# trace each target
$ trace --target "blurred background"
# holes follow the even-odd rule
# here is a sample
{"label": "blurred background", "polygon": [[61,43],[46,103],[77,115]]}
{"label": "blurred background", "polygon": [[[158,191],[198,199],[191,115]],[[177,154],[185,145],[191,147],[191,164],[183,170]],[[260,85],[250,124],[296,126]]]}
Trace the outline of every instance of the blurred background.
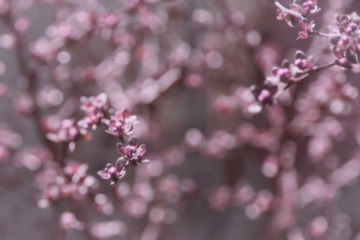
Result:
{"label": "blurred background", "polygon": [[[261,85],[274,67],[286,59],[292,59],[297,49],[314,56],[314,63],[321,65],[333,58],[327,46],[329,40],[316,36],[297,40],[300,27],[291,28],[283,21],[277,20],[277,7],[269,0],[59,0],[0,0],[0,240],[97,239],[194,239],[220,240],[247,239],[251,240],[360,239],[359,181],[360,167],[359,145],[360,141],[358,83],[359,66],[347,71],[336,66],[316,73],[284,93],[276,105],[262,106],[256,102],[249,89],[251,85]],[[134,133],[141,142],[147,144],[149,163],[127,170],[126,176],[113,186],[95,174],[109,162],[114,163],[119,154],[116,149],[117,140],[102,126],[91,132],[92,139],[76,141],[76,150],[65,155],[68,163],[75,161],[89,165],[87,172],[96,178],[98,192],[94,200],[66,198],[56,199],[48,206],[42,202],[42,173],[61,150],[59,143],[53,152],[45,133],[57,131],[63,119],[80,119],[84,115],[80,109],[80,96],[96,96],[103,92],[107,95],[111,106],[119,110],[126,108],[140,119]],[[317,28],[327,33],[335,23],[335,14],[360,11],[360,2],[348,0],[318,0],[320,12],[313,16]],[[65,224],[61,221],[64,212],[73,212],[83,227],[72,222]],[[287,7],[291,1],[282,1]]]}

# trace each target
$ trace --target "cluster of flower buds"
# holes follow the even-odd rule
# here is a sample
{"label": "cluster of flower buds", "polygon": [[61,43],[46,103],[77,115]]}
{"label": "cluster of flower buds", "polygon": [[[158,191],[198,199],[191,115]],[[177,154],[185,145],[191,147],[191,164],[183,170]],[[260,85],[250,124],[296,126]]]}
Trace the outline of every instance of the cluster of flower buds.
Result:
{"label": "cluster of flower buds", "polygon": [[98,175],[104,179],[110,179],[112,185],[116,183],[120,179],[125,176],[127,166],[136,166],[143,163],[150,161],[143,158],[146,152],[146,147],[143,143],[138,147],[138,141],[135,137],[131,137],[129,140],[127,145],[120,143],[117,144],[117,149],[121,156],[117,160],[115,166],[110,163],[107,164],[104,170],[98,172]]}
{"label": "cluster of flower buds", "polygon": [[61,214],[59,218],[59,228],[66,232],[72,230],[83,230],[84,228],[84,223],[78,220],[74,213],[66,211]]}
{"label": "cluster of flower buds", "polygon": [[292,84],[300,81],[309,76],[309,73],[313,70],[317,68],[313,66],[313,60],[312,56],[308,57],[301,51],[297,51],[295,54],[295,59],[292,63],[285,59],[280,67],[274,67],[272,71],[273,75],[266,78],[265,83],[261,86],[252,86],[251,89],[257,101],[266,104],[272,104],[277,96],[281,93]]}
{"label": "cluster of flower buds", "polygon": [[124,161],[133,166],[137,166],[137,165],[148,161],[147,159],[143,159],[143,157],[146,152],[146,147],[143,143],[139,146],[138,147],[138,142],[136,138],[135,137],[131,137],[128,142],[128,145],[125,146],[124,144],[120,143],[117,144],[117,148],[122,157],[119,157]]}
{"label": "cluster of flower buds", "polygon": [[104,121],[106,122],[105,117],[110,113],[109,103],[107,97],[104,93],[102,93],[95,97],[84,97],[84,96],[80,99],[82,104],[80,108],[85,112],[85,116],[80,120],[76,122],[75,120],[71,119],[66,119],[61,121],[59,129],[55,132],[51,132],[47,134],[47,138],[53,142],[64,143],[69,143],[69,148],[72,152],[75,148],[75,142],[82,139],[89,139],[91,136],[88,130],[90,127],[94,130],[100,124]]}
{"label": "cluster of flower buds", "polygon": [[56,58],[60,63],[64,64],[68,63],[72,59],[68,52],[62,51],[61,53],[61,49],[66,45],[72,42],[80,39],[85,37],[91,33],[94,27],[93,24],[93,17],[91,13],[83,10],[79,10],[68,16],[66,20],[50,26],[47,28],[45,37],[40,38],[31,44],[30,49],[31,54],[38,59],[44,61],[48,61],[52,60]]}
{"label": "cluster of flower buds", "polygon": [[80,99],[82,103],[81,108],[86,114],[84,118],[78,122],[78,125],[83,127],[84,128],[92,127],[92,129],[96,129],[96,128],[101,122],[101,121],[105,116],[106,112],[108,109],[109,105],[107,97],[105,93],[102,93],[95,97],[81,97],[81,99]]}
{"label": "cluster of flower buds", "polygon": [[90,134],[88,133],[87,129],[80,126],[74,120],[70,119],[66,119],[61,122],[60,127],[56,133],[48,133],[47,136],[48,139],[54,142],[63,143],[69,143],[69,149],[74,152],[75,147],[75,143],[77,140],[84,139],[88,139],[90,138]]}
{"label": "cluster of flower buds", "polygon": [[120,236],[125,234],[127,230],[126,226],[123,222],[114,220],[112,221],[100,222],[93,224],[92,224],[90,232],[95,239],[107,239]]}
{"label": "cluster of flower buds", "polygon": [[317,4],[317,0],[306,0],[302,1],[294,0],[290,5],[289,9],[283,6],[283,5],[276,1],[275,4],[278,8],[277,12],[278,14],[277,19],[279,20],[283,20],[291,27],[298,23],[307,23],[308,21],[308,17],[319,12],[320,10],[319,6]]}
{"label": "cluster of flower buds", "polygon": [[111,185],[113,185],[120,179],[124,177],[126,172],[124,162],[122,158],[118,158],[114,167],[113,164],[109,163],[107,163],[104,170],[98,171],[98,175],[102,178],[104,179],[108,179],[111,181]]}
{"label": "cluster of flower buds", "polygon": [[88,164],[72,163],[67,165],[62,169],[57,166],[47,168],[38,174],[37,181],[39,187],[42,192],[40,199],[38,203],[39,207],[45,208],[48,207],[51,202],[57,201],[64,198],[71,198],[75,200],[80,200],[93,195],[96,193],[98,186],[98,180],[94,177],[87,174]]}
{"label": "cluster of flower buds", "polygon": [[[130,115],[127,110],[119,111],[115,112],[109,105],[107,97],[104,93],[102,93],[95,97],[82,97],[81,100],[82,103],[81,108],[85,113],[85,117],[78,121],[70,120],[66,119],[61,122],[60,127],[55,133],[48,133],[47,138],[52,141],[55,142],[69,143],[69,148],[73,151],[75,147],[75,141],[82,139],[90,139],[90,134],[88,128],[96,129],[98,125],[103,124],[107,126],[108,128],[106,132],[117,137],[122,143],[117,143],[117,148],[121,156],[117,160],[115,166],[109,162],[103,171],[98,172],[99,176],[105,179],[110,179],[112,184],[123,177],[125,174],[125,168],[128,166],[136,166],[149,160],[142,158],[146,152],[146,148],[144,144],[138,146],[138,142],[136,138],[131,136],[133,133],[134,127],[138,122],[136,115]],[[124,137],[130,137],[126,146],[124,144]]]}
{"label": "cluster of flower buds", "polygon": [[[142,163],[148,162],[148,160],[142,158],[146,152],[146,146],[142,144],[138,146],[138,139],[132,136],[134,127],[138,122],[136,115],[131,115],[126,109],[122,111],[118,111],[114,114],[110,116],[110,120],[104,119],[103,123],[107,124],[108,128],[106,132],[117,137],[122,143],[117,143],[117,149],[121,156],[116,160],[115,166],[109,162],[105,167],[105,169],[98,172],[98,174],[101,178],[110,180],[110,184],[113,185],[120,179],[124,177],[126,172],[126,167],[131,166],[136,166]],[[128,144],[124,146],[124,137],[130,137],[128,140]]]}
{"label": "cluster of flower buds", "polygon": [[275,2],[275,4],[278,8],[278,12],[277,19],[280,20],[284,20],[290,27],[294,27],[295,24],[299,23],[302,29],[298,34],[298,38],[303,39],[307,39],[314,30],[315,24],[313,20],[309,21],[308,17],[320,11],[320,9],[317,4],[317,0],[307,0],[300,3],[296,0],[291,4],[289,9],[285,7],[278,2]]}
{"label": "cluster of flower buds", "polygon": [[353,64],[359,63],[360,59],[360,18],[357,13],[353,13],[349,15],[338,15],[336,19],[337,21],[337,27],[333,31],[333,35],[330,41],[332,46],[332,51],[334,52],[336,59],[335,63],[340,66],[347,69],[351,69]]}

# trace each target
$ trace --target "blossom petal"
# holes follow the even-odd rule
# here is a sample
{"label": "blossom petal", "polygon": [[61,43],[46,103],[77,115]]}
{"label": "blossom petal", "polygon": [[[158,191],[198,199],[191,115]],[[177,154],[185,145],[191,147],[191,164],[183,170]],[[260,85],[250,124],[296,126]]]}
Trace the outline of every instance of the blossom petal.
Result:
{"label": "blossom petal", "polygon": [[112,119],[113,120],[110,120],[108,125],[109,129],[111,129],[115,127],[116,121]]}
{"label": "blossom petal", "polygon": [[121,171],[120,171],[118,175],[119,179],[123,178],[126,174],[126,170],[124,169]]}
{"label": "blossom petal", "polygon": [[139,122],[139,121],[136,115],[132,115],[127,118],[127,122],[131,122],[133,124],[138,124]]}
{"label": "blossom petal", "polygon": [[127,135],[131,135],[133,131],[133,124],[131,122],[127,122],[124,127],[124,131]]}
{"label": "blossom petal", "polygon": [[143,159],[142,158],[141,163],[146,163],[151,161],[148,159]]}
{"label": "blossom petal", "polygon": [[105,167],[107,169],[109,169],[113,167],[114,166],[110,163],[107,163]]}
{"label": "blossom petal", "polygon": [[141,157],[146,154],[147,149],[145,144],[142,144],[137,148],[136,153],[137,156],[141,156]]}
{"label": "blossom petal", "polygon": [[123,157],[121,157],[117,159],[116,164],[116,168],[118,172],[119,170],[119,172],[125,167],[127,162],[125,158]]}
{"label": "blossom petal", "polygon": [[117,143],[117,149],[120,154],[125,155],[126,153],[125,147],[124,144],[120,143]]}
{"label": "blossom petal", "polygon": [[123,111],[117,111],[114,116],[115,119],[118,120],[123,120]]}
{"label": "blossom petal", "polygon": [[103,179],[110,179],[110,174],[105,170],[100,170],[102,171],[98,171],[97,174]]}

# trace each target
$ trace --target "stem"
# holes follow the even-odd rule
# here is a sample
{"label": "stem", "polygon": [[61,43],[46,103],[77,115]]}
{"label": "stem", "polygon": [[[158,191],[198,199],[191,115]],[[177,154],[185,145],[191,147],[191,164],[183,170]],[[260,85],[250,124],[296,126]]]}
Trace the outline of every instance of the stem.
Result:
{"label": "stem", "polygon": [[315,30],[314,30],[309,34],[313,34],[323,37],[330,39],[332,36],[329,34],[325,33]]}
{"label": "stem", "polygon": [[119,137],[118,135],[118,138],[122,144],[125,144],[124,138],[121,134]]}
{"label": "stem", "polygon": [[315,67],[314,70],[312,72],[320,71],[321,70],[331,67],[335,65],[335,61],[332,62],[325,65],[319,66],[318,65],[315,70]]}
{"label": "stem", "polygon": [[63,144],[62,142],[61,149],[61,154],[59,154],[59,161],[58,161],[61,167],[65,167],[65,162],[66,156],[68,152],[69,147],[69,143],[65,142]]}
{"label": "stem", "polygon": [[298,78],[293,81],[288,83],[284,88],[284,90],[288,89],[290,87],[295,83],[305,79],[312,73],[314,73],[324,69],[329,68],[335,65],[335,61],[334,61],[327,64],[320,66],[316,66],[314,67],[310,70],[304,72],[302,76]]}

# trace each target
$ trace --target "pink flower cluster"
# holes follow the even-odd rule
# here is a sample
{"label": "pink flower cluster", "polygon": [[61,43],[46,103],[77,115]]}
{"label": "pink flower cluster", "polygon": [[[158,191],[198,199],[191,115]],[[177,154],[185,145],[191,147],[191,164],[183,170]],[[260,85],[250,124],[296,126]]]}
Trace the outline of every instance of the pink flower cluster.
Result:
{"label": "pink flower cluster", "polygon": [[[117,137],[120,141],[124,142],[124,137],[131,136],[133,133],[134,125],[138,123],[136,115],[130,115],[128,110],[119,111],[115,112],[109,105],[107,96],[103,93],[95,97],[81,97],[81,108],[85,113],[85,117],[76,122],[73,120],[64,120],[61,122],[59,130],[55,133],[48,133],[47,136],[49,140],[56,142],[60,142],[69,144],[70,151],[74,151],[75,147],[75,142],[82,139],[90,139],[90,134],[87,129],[91,128],[94,130],[101,124],[108,126],[106,132]],[[107,164],[104,170],[97,173],[104,179],[111,179],[111,184],[115,184],[120,179],[125,176],[125,168],[129,166],[136,166],[142,163],[148,162],[149,160],[143,158],[146,152],[146,147],[143,143],[138,147],[138,141],[135,137],[131,137],[126,146],[122,143],[117,143],[117,149],[121,156],[116,162],[114,167],[111,163]]]}
{"label": "pink flower cluster", "polygon": [[347,69],[351,69],[353,65],[359,63],[360,45],[360,18],[357,13],[353,13],[349,15],[342,14],[337,16],[336,21],[336,27],[330,28],[332,29],[330,43],[331,41],[331,48],[336,58],[335,63],[340,66]]}
{"label": "pink flower cluster", "polygon": [[258,101],[262,103],[268,104],[272,104],[275,98],[279,96],[282,92],[288,88],[293,84],[299,82],[304,79],[308,77],[312,70],[314,70],[313,63],[313,56],[308,57],[301,51],[297,51],[295,54],[295,59],[292,63],[285,59],[280,67],[274,67],[272,71],[273,75],[266,78],[265,83],[261,86],[252,86],[251,90]]}

